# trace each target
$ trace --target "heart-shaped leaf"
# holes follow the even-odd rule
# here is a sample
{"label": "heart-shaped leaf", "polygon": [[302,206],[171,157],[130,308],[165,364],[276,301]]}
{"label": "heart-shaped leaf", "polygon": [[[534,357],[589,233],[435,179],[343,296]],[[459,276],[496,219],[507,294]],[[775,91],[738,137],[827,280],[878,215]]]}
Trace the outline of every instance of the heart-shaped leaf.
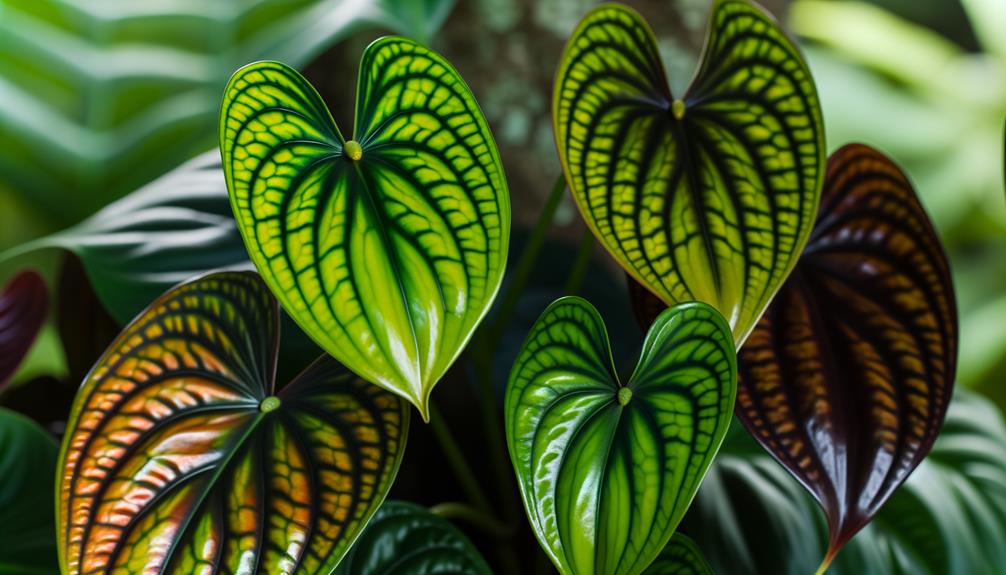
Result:
{"label": "heart-shaped leaf", "polygon": [[635,372],[624,386],[617,381],[604,322],[593,306],[578,297],[564,297],[551,304],[533,326],[511,372],[505,399],[505,420],[508,445],[527,513],[540,544],[562,574],[636,574],[642,572],[663,549],[688,507],[730,423],[736,389],[736,358],[729,326],[721,315],[708,305],[696,302],[678,305],[662,313],[648,334]]}
{"label": "heart-shaped leaf", "polygon": [[164,574],[266,572],[328,575],[380,505],[395,475],[403,450],[410,410],[403,400],[354,376],[326,355],[284,388],[274,393],[279,314],[275,299],[255,273],[220,271],[181,285],[155,301],[116,339],[85,381],[75,401],[61,451],[58,506],[60,559],[64,575],[155,572]]}
{"label": "heart-shaped leaf", "polygon": [[675,533],[658,557],[645,572],[646,575],[714,575],[714,573],[697,545],[688,537],[680,533]]}
{"label": "heart-shaped leaf", "polygon": [[934,230],[909,181],[892,161],[869,147],[850,144],[831,156],[817,225],[796,268],[741,351],[737,413],[755,438],[811,491],[826,511],[831,537],[826,562],[866,524],[929,452],[943,421],[951,395],[957,354],[957,313],[948,262]]}
{"label": "heart-shaped leaf", "polygon": [[57,446],[53,438],[32,421],[15,412],[0,407],[0,543],[0,571],[6,575],[40,575],[58,572],[52,492],[56,468]]}
{"label": "heart-shaped leaf", "polygon": [[464,347],[496,295],[505,267],[510,225],[509,197],[495,143],[473,96],[456,71],[441,56],[409,40],[387,36],[369,45],[361,60],[354,138],[346,141],[312,86],[297,72],[275,61],[252,64],[236,72],[227,89],[222,109],[221,148],[233,211],[253,262],[290,315],[323,348],[362,377],[412,401],[427,420],[430,391]]}
{"label": "heart-shaped leaf", "polygon": [[32,270],[25,270],[20,272],[11,279],[0,293],[0,391],[13,378],[40,331],[47,316],[48,306],[48,294],[44,280],[38,273]]}
{"label": "heart-shaped leaf", "polygon": [[398,501],[386,501],[377,512],[336,571],[336,575],[363,575],[380,574],[413,575],[451,574],[460,575],[491,575],[492,572],[479,552],[464,534],[448,521],[415,504]]}
{"label": "heart-shaped leaf", "polygon": [[606,5],[593,10],[579,25],[566,47],[555,83],[553,105],[556,143],[570,189],[588,226],[621,266],[668,305],[694,300],[713,304],[729,321],[739,348],[792,268],[810,232],[820,192],[824,160],[824,136],[819,103],[812,77],[798,50],[769,15],[745,0],[718,0],[713,8],[705,52],[697,75],[682,99],[676,101],[670,91],[652,32],[638,13],[620,5]]}

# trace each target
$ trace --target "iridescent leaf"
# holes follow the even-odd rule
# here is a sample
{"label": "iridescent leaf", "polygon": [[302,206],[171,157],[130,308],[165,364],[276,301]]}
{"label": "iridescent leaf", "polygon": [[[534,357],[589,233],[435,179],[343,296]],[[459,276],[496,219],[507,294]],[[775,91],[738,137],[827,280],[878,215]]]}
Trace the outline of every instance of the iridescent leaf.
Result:
{"label": "iridescent leaf", "polygon": [[53,438],[32,421],[17,413],[0,408],[0,571],[5,575],[38,575],[58,572],[53,505],[53,489],[56,466],[57,446]]}
{"label": "iridescent leaf", "polygon": [[824,137],[819,103],[811,75],[798,50],[769,15],[745,0],[720,0],[714,5],[705,52],[697,75],[682,99],[675,99],[670,92],[653,34],[639,14],[620,5],[605,5],[586,15],[567,45],[555,82],[553,112],[558,150],[573,197],[589,227],[620,265],[668,305],[695,300],[711,304],[728,319],[739,348],[795,263],[810,231],[819,196],[824,162]]}
{"label": "iridescent leaf", "polygon": [[697,545],[688,537],[680,533],[675,533],[659,556],[644,573],[648,575],[714,575],[714,573]]}
{"label": "iridescent leaf", "polygon": [[362,377],[410,400],[427,420],[430,391],[465,346],[495,296],[505,267],[510,223],[509,197],[495,144],[475,100],[459,75],[443,57],[407,39],[390,37],[377,40],[366,49],[361,62],[354,139],[345,140],[314,88],[297,72],[278,62],[255,63],[237,71],[226,90],[221,121],[221,147],[233,211],[253,262],[291,316],[322,347]]}
{"label": "iridescent leaf", "polygon": [[405,401],[354,376],[325,355],[283,389],[274,392],[279,317],[276,302],[257,275],[244,272],[219,272],[180,285],[156,300],[118,336],[83,384],[73,407],[60,455],[58,503],[60,561],[64,575],[120,573],[198,573],[279,572],[328,575],[383,500],[400,462],[409,416]]}
{"label": "iridescent leaf", "polygon": [[730,423],[736,388],[736,362],[731,330],[720,314],[706,304],[694,302],[676,306],[662,313],[648,334],[635,372],[624,386],[616,377],[604,322],[593,306],[578,297],[565,297],[549,306],[532,328],[511,372],[505,399],[506,434],[512,460],[529,519],[541,545],[562,574],[638,574],[659,555],[687,509]]}
{"label": "iridescent leaf", "polygon": [[11,279],[0,293],[0,391],[12,379],[30,349],[45,321],[48,309],[48,294],[44,280],[36,271],[26,270],[20,272]]}
{"label": "iridescent leaf", "polygon": [[909,181],[892,161],[869,147],[850,144],[831,156],[817,224],[800,262],[741,351],[737,412],[755,438],[815,495],[828,517],[831,540],[825,562],[830,561],[846,541],[866,524],[929,452],[943,421],[952,390],[957,352],[957,315],[948,262],[934,230]]}
{"label": "iridescent leaf", "polygon": [[491,575],[492,571],[478,551],[465,535],[448,521],[433,514],[424,507],[402,501],[386,501],[374,516],[337,570],[335,575],[365,575],[380,574],[413,575],[451,574],[460,575]]}

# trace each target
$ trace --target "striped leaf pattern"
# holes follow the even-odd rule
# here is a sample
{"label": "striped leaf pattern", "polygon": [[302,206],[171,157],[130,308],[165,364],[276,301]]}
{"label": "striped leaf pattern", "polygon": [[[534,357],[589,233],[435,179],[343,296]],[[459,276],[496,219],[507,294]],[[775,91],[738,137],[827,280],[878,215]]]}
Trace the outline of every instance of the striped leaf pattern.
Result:
{"label": "striped leaf pattern", "polygon": [[720,0],[714,5],[705,52],[697,75],[682,99],[675,99],[670,92],[653,34],[639,14],[621,5],[605,5],[589,13],[576,29],[565,50],[555,83],[553,109],[557,147],[571,191],[588,226],[622,267],[668,305],[695,300],[709,303],[728,319],[739,347],[794,265],[810,231],[819,197],[824,161],[824,132],[815,85],[801,55],[771,17],[745,0]]}
{"label": "striped leaf pattern", "polygon": [[153,573],[194,574],[274,572],[328,575],[382,501],[398,468],[408,423],[407,402],[363,381],[325,355],[280,391],[273,391],[278,335],[278,306],[256,273],[220,271],[181,285],[155,301],[120,334],[86,379],[75,401],[62,446],[59,465],[58,536],[62,570],[65,575]]}
{"label": "striped leaf pattern", "polygon": [[505,397],[506,438],[527,513],[540,544],[562,574],[639,574],[659,555],[685,513],[726,432],[732,413],[736,388],[736,359],[729,326],[719,313],[704,303],[681,304],[662,313],[646,337],[638,366],[626,385],[622,385],[616,376],[604,323],[594,307],[581,298],[565,297],[550,305],[532,328],[512,369]]}
{"label": "striped leaf pattern", "polygon": [[237,72],[226,89],[221,122],[221,146],[233,210],[252,260],[288,312],[317,343],[360,376],[410,400],[427,420],[429,393],[466,344],[496,295],[505,268],[510,222],[509,197],[498,153],[487,125],[468,87],[444,58],[408,39],[389,37],[371,43],[362,57],[354,138],[346,141],[314,89],[294,70],[274,62],[256,63]]}
{"label": "striped leaf pattern", "polygon": [[741,352],[737,412],[754,437],[813,493],[826,511],[831,535],[827,562],[873,516],[929,452],[945,417],[953,386],[958,344],[957,313],[948,262],[935,232],[909,181],[894,163],[879,152],[863,145],[849,145],[834,153],[829,161],[820,214],[810,241],[798,265]]}
{"label": "striped leaf pattern", "polygon": [[663,550],[656,561],[645,571],[645,575],[714,575],[713,571],[699,548],[690,538],[680,533],[675,533]]}

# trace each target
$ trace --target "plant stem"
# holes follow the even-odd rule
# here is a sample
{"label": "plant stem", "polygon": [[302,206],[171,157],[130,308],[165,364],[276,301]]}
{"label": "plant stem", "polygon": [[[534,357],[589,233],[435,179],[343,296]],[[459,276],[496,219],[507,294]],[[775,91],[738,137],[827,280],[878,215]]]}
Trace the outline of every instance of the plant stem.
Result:
{"label": "plant stem", "polygon": [[576,257],[569,273],[563,293],[567,295],[574,295],[579,291],[588,270],[594,248],[594,235],[588,228],[584,233],[579,246]]}
{"label": "plant stem", "polygon": [[432,401],[430,407],[430,426],[436,437],[447,460],[466,495],[471,502],[484,513],[493,514],[492,508],[453,435],[447,426],[440,411]]}
{"label": "plant stem", "polygon": [[459,502],[445,502],[431,507],[430,511],[434,514],[449,519],[459,519],[464,521],[494,537],[502,539],[508,538],[515,532],[515,525],[506,525],[500,522],[493,517],[469,505]]}

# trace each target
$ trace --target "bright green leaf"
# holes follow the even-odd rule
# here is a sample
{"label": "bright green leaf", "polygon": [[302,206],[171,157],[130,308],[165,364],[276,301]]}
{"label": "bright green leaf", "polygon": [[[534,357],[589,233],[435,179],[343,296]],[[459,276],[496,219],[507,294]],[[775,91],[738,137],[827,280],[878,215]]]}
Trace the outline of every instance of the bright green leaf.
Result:
{"label": "bright green leaf", "polygon": [[730,422],[736,391],[736,359],[730,329],[720,314],[706,304],[694,302],[675,306],[660,315],[647,335],[638,365],[627,384],[622,385],[616,376],[605,326],[598,312],[586,300],[566,296],[548,307],[532,328],[511,372],[505,399],[506,436],[527,514],[541,545],[562,574],[638,574],[659,555],[687,509],[720,444]]}
{"label": "bright green leaf", "polygon": [[462,532],[448,521],[415,504],[398,501],[386,501],[370,521],[367,527],[341,563],[335,575],[369,575],[376,574],[417,575],[449,574],[462,575],[491,575],[492,571],[476,548]]}
{"label": "bright green leaf", "polygon": [[695,300],[711,304],[729,320],[739,348],[797,260],[813,224],[822,182],[824,159],[824,131],[813,79],[800,53],[771,17],[745,0],[719,0],[713,8],[707,46],[697,75],[682,99],[672,97],[652,32],[638,13],[620,5],[605,5],[589,13],[576,29],[563,55],[554,88],[553,112],[556,140],[566,177],[583,217],[604,246],[627,271],[668,305]]}
{"label": "bright green leaf", "polygon": [[58,572],[53,502],[52,496],[56,466],[57,448],[55,441],[35,423],[19,414],[0,407],[0,573],[7,575],[46,575]]}
{"label": "bright green leaf", "polygon": [[58,467],[58,541],[63,575],[138,573],[185,575],[196,573],[277,573],[329,575],[381,503],[397,473],[408,429],[409,409],[406,401],[359,378],[325,355],[280,390],[275,384],[280,318],[276,301],[256,273],[219,271],[182,284],[157,299],[118,336],[82,384],[68,420]]}
{"label": "bright green leaf", "polygon": [[502,167],[490,130],[468,87],[445,59],[411,40],[389,36],[373,42],[362,55],[354,136],[346,140],[313,87],[295,70],[276,62],[255,63],[237,71],[226,90],[221,119],[221,148],[233,211],[253,262],[289,314],[323,348],[363,378],[407,398],[428,418],[428,400],[433,387],[460,353],[496,295],[505,268],[510,226],[510,204]]}

